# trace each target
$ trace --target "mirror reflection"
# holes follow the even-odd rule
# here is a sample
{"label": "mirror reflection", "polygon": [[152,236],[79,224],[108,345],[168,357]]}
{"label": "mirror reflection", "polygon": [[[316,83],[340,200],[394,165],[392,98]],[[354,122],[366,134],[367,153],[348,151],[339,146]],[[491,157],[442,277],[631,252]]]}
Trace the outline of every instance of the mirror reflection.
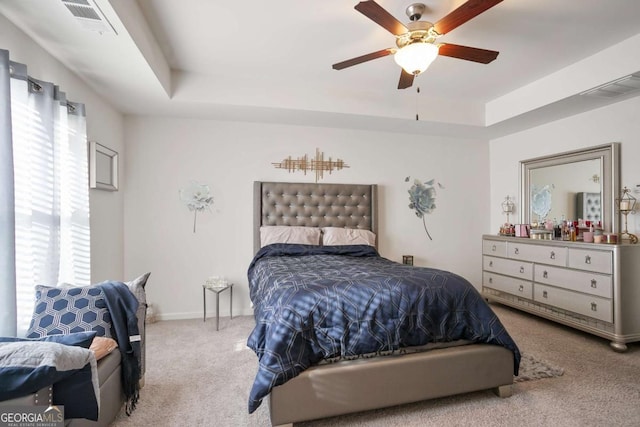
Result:
{"label": "mirror reflection", "polygon": [[606,145],[521,161],[521,189],[520,194],[522,223],[527,224],[549,221],[560,223],[564,220],[577,221],[581,219],[595,223],[600,222],[604,230],[616,232],[618,222],[614,202],[619,190],[619,142]]}
{"label": "mirror reflection", "polygon": [[602,171],[601,158],[534,169],[530,173],[531,211],[531,219],[540,223],[550,219],[557,223],[563,220],[576,220],[581,219],[598,222],[602,220],[601,203],[601,179]]}

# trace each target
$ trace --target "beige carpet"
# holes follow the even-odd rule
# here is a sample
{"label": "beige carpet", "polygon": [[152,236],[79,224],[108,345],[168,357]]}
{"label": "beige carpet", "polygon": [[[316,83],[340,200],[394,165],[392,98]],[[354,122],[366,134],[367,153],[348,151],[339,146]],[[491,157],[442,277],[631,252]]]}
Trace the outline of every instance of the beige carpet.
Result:
{"label": "beige carpet", "polygon": [[[492,306],[524,353],[548,364],[547,369],[564,371],[562,376],[515,383],[513,396],[502,400],[489,391],[478,392],[329,419],[296,424],[301,427],[342,426],[634,426],[640,426],[640,344],[632,344],[625,354],[612,352],[606,340],[498,305]],[[215,332],[215,322],[198,320],[168,321],[148,325],[146,384],[142,391],[138,407],[131,417],[121,414],[113,426],[270,426],[268,412],[265,404],[252,415],[247,414],[247,397],[256,370],[257,358],[244,344],[253,324],[252,317],[245,316],[232,319],[220,319],[220,331]]]}

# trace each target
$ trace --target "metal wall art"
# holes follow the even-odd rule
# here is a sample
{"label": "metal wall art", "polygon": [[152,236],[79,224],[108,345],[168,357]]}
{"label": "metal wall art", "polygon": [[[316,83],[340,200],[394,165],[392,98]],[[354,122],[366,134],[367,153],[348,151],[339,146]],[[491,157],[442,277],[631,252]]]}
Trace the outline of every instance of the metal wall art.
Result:
{"label": "metal wall art", "polygon": [[[422,219],[424,228],[429,240],[433,240],[427,228],[426,224],[425,215],[433,212],[436,207],[435,201],[436,193],[435,184],[441,189],[445,189],[443,185],[433,179],[423,182],[417,179],[416,178],[408,191],[410,200],[409,209],[414,210],[417,217]],[[410,182],[410,177],[406,177],[404,182]]]}
{"label": "metal wall art", "polygon": [[207,185],[198,183],[193,180],[186,188],[179,190],[180,198],[190,211],[194,212],[193,233],[196,233],[196,225],[197,213],[205,211],[205,209],[210,210],[210,206],[212,205],[214,200]]}
{"label": "metal wall art", "polygon": [[302,171],[306,175],[308,171],[315,171],[315,181],[317,182],[324,177],[324,172],[326,171],[330,174],[335,170],[340,170],[344,168],[349,168],[349,166],[341,159],[332,160],[331,156],[325,161],[324,153],[316,149],[315,158],[311,159],[306,155],[294,159],[290,156],[277,163],[272,163],[277,169],[287,169],[289,173],[298,171]]}

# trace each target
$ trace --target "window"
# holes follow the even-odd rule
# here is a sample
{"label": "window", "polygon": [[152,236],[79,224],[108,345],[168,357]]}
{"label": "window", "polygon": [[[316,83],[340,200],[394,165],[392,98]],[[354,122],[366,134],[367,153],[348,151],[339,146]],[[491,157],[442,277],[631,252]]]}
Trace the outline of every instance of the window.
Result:
{"label": "window", "polygon": [[0,285],[2,295],[11,295],[14,300],[14,325],[7,325],[12,319],[0,316],[0,332],[13,327],[18,337],[26,332],[33,310],[34,286],[38,284],[54,285],[65,282],[80,285],[90,285],[90,243],[86,123],[83,105],[67,101],[64,93],[55,84],[36,80],[28,76],[24,64],[9,63],[9,103],[4,102],[3,107],[10,110],[11,141],[1,141],[6,152],[9,142],[13,160],[13,181],[2,173],[0,184],[4,187],[13,186],[13,200],[5,201],[5,205],[12,203],[14,228],[13,239],[1,238],[0,247],[3,252],[13,251],[15,279],[13,283]]}

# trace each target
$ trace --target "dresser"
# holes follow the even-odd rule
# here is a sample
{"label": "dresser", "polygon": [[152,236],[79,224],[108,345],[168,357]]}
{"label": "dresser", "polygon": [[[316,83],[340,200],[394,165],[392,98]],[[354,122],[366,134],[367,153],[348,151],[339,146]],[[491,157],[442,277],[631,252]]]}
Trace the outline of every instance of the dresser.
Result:
{"label": "dresser", "polygon": [[485,235],[482,242],[483,254],[483,274],[482,293],[489,301],[501,303],[609,339],[612,349],[623,352],[627,350],[626,343],[640,341],[640,245],[622,244],[617,245],[533,239]]}

